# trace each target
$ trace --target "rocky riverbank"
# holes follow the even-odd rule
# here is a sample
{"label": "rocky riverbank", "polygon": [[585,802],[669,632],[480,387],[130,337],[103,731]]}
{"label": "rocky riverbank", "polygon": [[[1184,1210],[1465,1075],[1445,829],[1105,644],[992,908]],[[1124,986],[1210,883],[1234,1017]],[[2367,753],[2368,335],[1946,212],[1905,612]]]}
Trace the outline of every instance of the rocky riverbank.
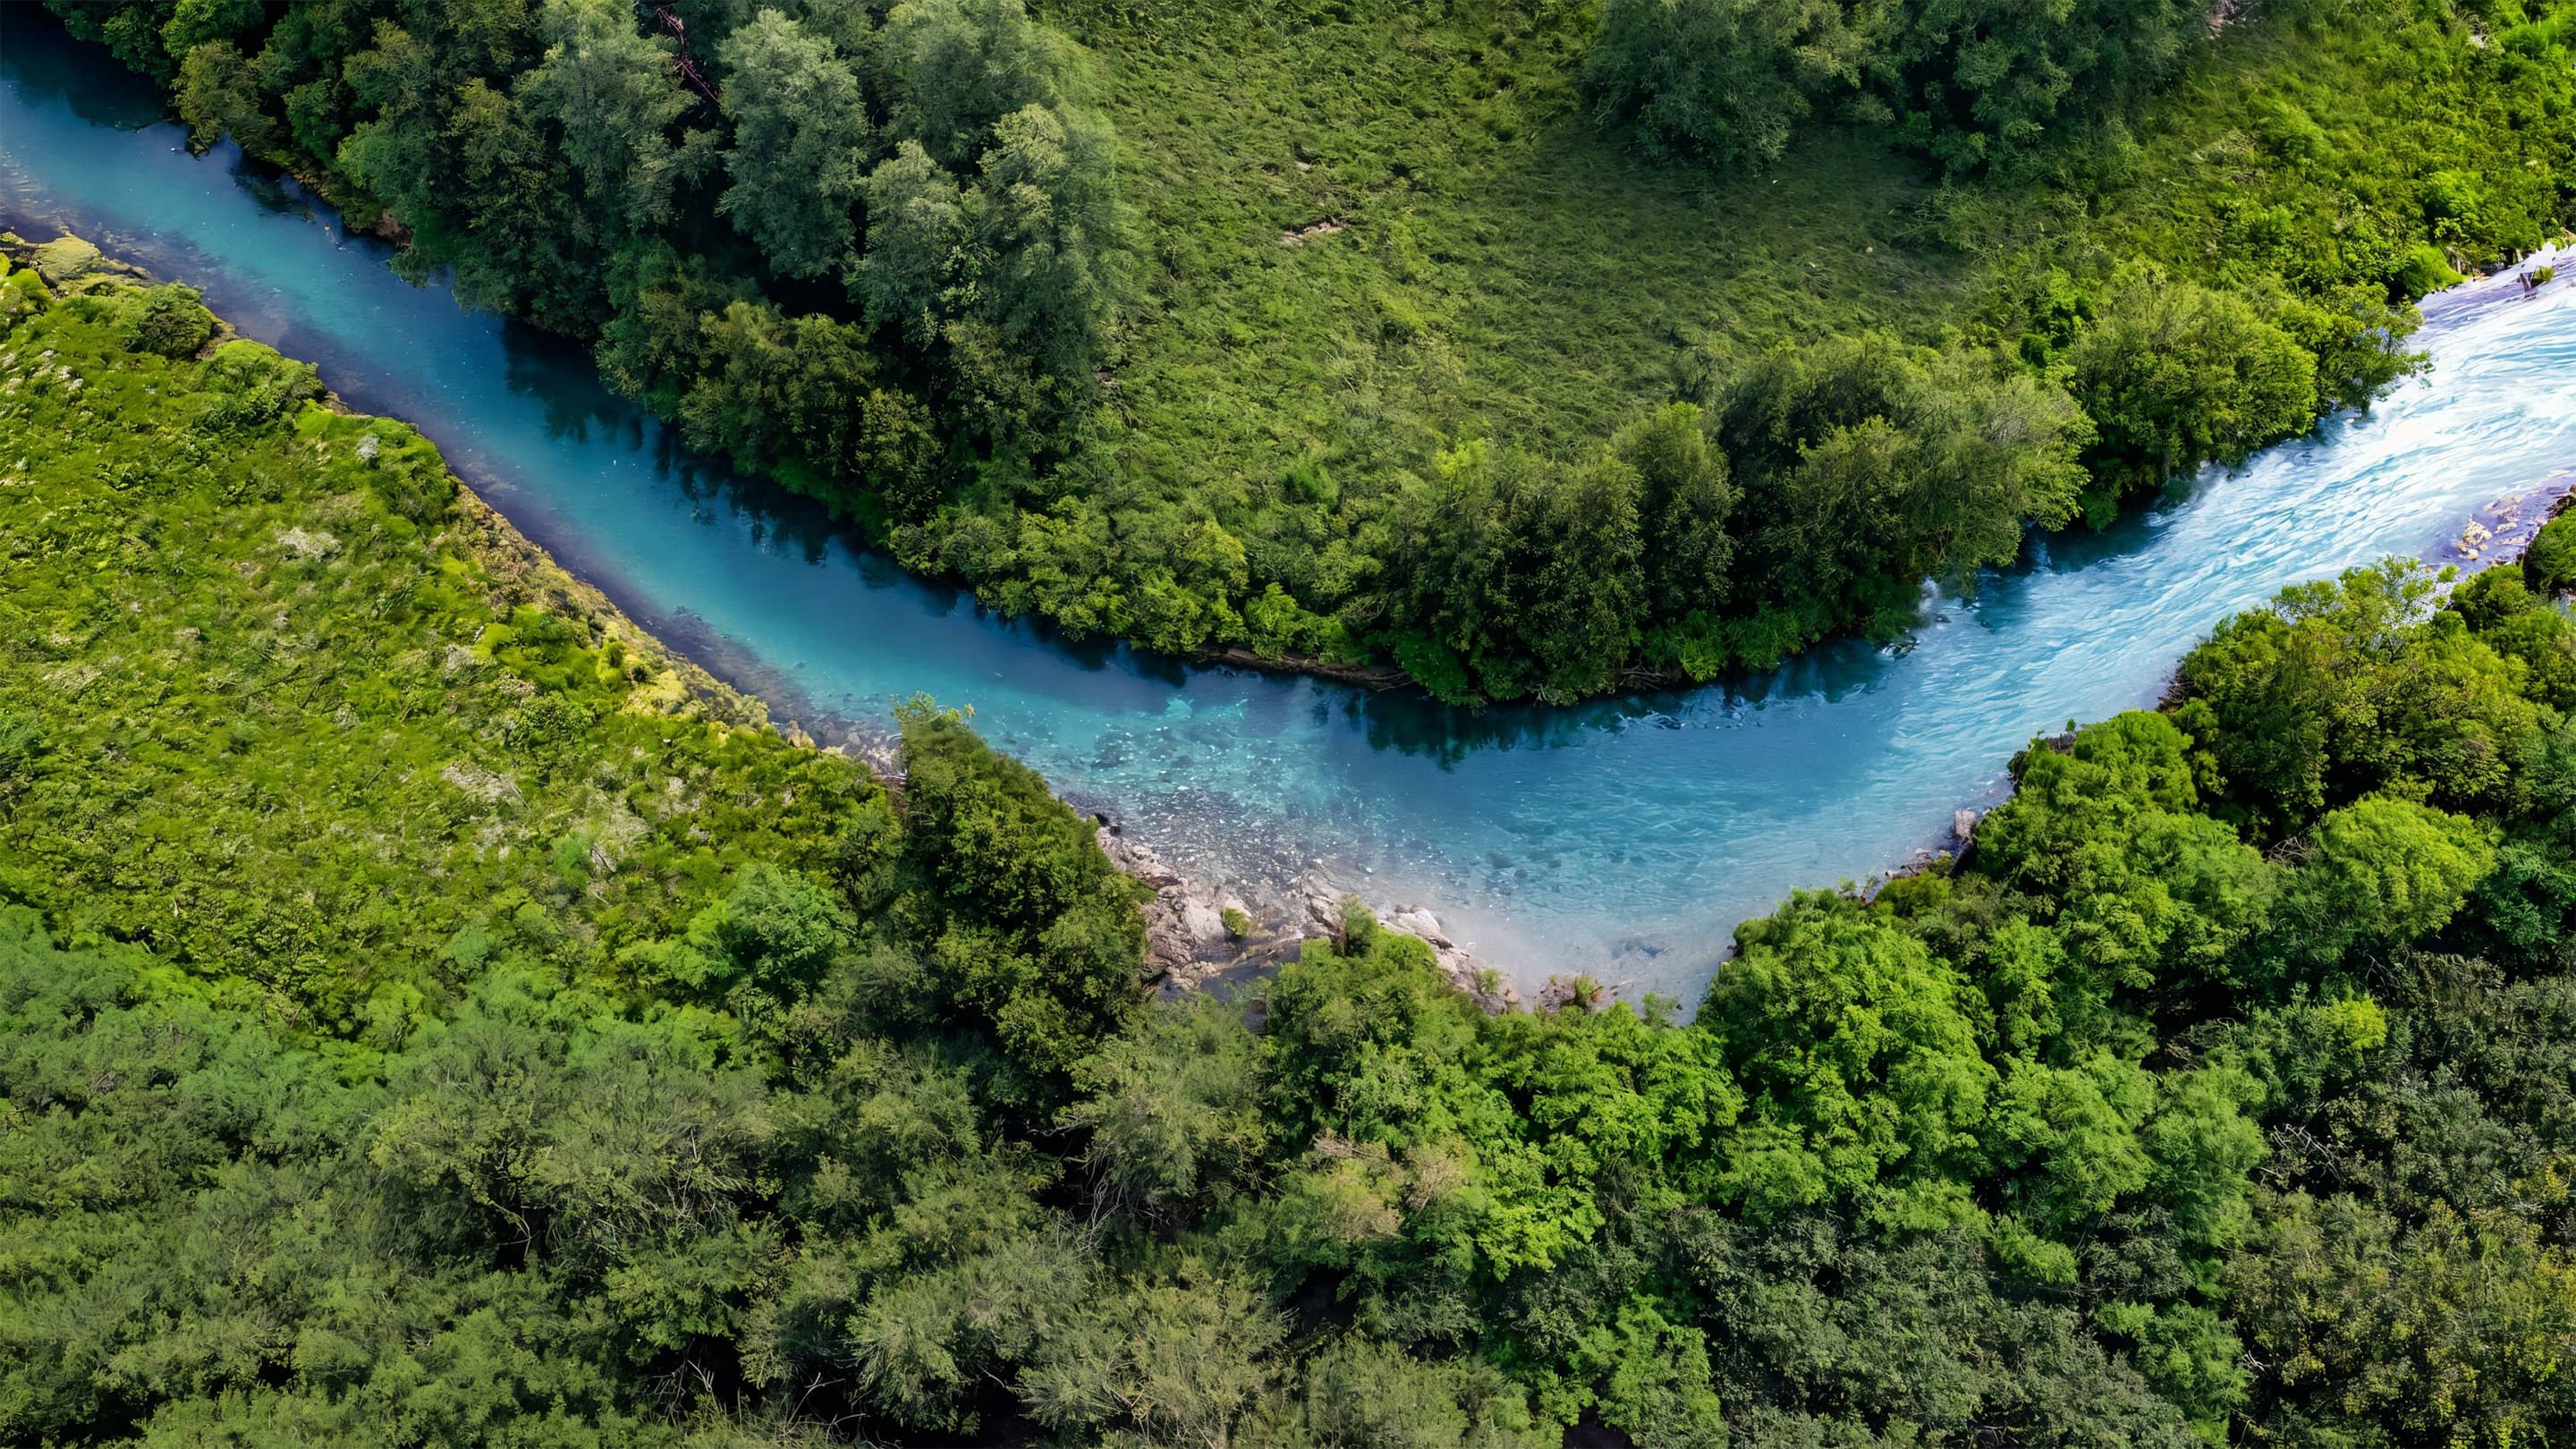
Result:
{"label": "rocky riverbank", "polygon": [[[1152,890],[1142,905],[1146,926],[1145,964],[1166,997],[1252,981],[1295,959],[1307,939],[1340,939],[1349,928],[1350,910],[1373,916],[1385,929],[1424,940],[1449,983],[1488,1012],[1505,1012],[1524,1005],[1522,993],[1498,969],[1453,942],[1429,907],[1412,904],[1375,905],[1337,883],[1317,863],[1281,876],[1219,883],[1187,874],[1167,861],[1161,852],[1105,813],[1094,812],[1100,847],[1114,865]],[[860,757],[895,792],[905,785],[899,742],[890,735],[832,716],[808,726],[792,721],[783,727],[792,739]],[[1549,978],[1536,1003],[1543,1008],[1579,1000],[1595,1004],[1608,993],[1588,981]]]}
{"label": "rocky riverbank", "polygon": [[2520,560],[2541,528],[2576,502],[2576,469],[2567,469],[2543,481],[2538,487],[2497,499],[2480,509],[2467,520],[2459,534],[2425,553],[2425,562],[2436,565],[2452,564],[2472,571]]}
{"label": "rocky riverbank", "polygon": [[[1421,905],[1376,906],[1343,889],[1314,867],[1292,882],[1264,884],[1247,891],[1221,889],[1173,870],[1152,847],[1104,820],[1099,840],[1112,861],[1156,892],[1146,904],[1148,966],[1160,967],[1166,992],[1203,989],[1263,973],[1290,959],[1309,938],[1340,939],[1350,926],[1350,911],[1373,916],[1383,928],[1425,941],[1448,982],[1488,1012],[1505,1012],[1523,1004],[1519,990],[1505,980],[1502,971],[1467,952],[1448,936],[1433,911]],[[1541,1003],[1559,987],[1552,977]]]}

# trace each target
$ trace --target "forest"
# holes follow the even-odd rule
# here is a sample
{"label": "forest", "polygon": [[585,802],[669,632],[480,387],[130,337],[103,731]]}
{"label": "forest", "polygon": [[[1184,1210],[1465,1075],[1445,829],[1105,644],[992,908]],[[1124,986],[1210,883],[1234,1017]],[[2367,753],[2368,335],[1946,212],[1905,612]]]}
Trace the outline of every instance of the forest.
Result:
{"label": "forest", "polygon": [[[2222,624],[2183,661],[2167,704],[2032,741],[1962,857],[1864,892],[1808,890],[1752,922],[1697,1011],[1579,991],[1560,1010],[1485,1015],[1358,903],[1273,975],[1227,995],[1152,996],[1137,894],[1075,812],[930,700],[904,707],[899,777],[793,740],[515,540],[404,424],[341,411],[310,369],[228,333],[185,286],[144,286],[69,239],[0,264],[0,840],[0,1436],[46,1445],[1092,1444],[1222,1446],[2524,1445],[2576,1435],[2569,1167],[2576,1158],[2576,622],[2554,599],[2576,579],[2576,514],[2547,525],[2525,563],[2465,576],[2396,560],[2297,588]],[[1632,446],[1685,467],[1694,432],[1665,423]]]}
{"label": "forest", "polygon": [[2413,371],[2417,297],[2558,237],[2576,216],[2576,9],[2563,0],[2055,0],[1290,1],[1267,7],[1003,0],[310,0],[52,0],[65,25],[161,82],[200,146],[228,137],[399,242],[406,276],[448,279],[460,300],[591,342],[605,377],[679,425],[689,445],[824,501],[915,569],[968,583],[987,607],[1169,652],[1315,667],[1392,665],[1447,700],[1558,700],[1768,667],[1827,636],[1902,632],[1929,576],[1959,590],[2018,557],[2030,530],[2105,524],[2126,502],[2368,402]]}

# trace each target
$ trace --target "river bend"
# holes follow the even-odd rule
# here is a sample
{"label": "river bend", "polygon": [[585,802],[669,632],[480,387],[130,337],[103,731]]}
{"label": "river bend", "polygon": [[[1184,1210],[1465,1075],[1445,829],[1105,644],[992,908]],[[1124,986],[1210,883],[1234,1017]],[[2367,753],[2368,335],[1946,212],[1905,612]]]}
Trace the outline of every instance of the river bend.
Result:
{"label": "river bend", "polygon": [[2213,622],[2288,585],[2383,555],[2436,549],[2485,504],[2545,487],[2576,465],[2576,286],[2563,281],[2526,300],[2510,278],[2469,284],[2427,302],[2433,369],[2364,416],[2340,417],[2101,535],[2061,537],[1969,599],[1930,598],[1925,625],[1899,647],[1832,646],[1746,685],[1568,708],[1464,711],[1312,681],[1183,666],[1118,647],[1075,647],[979,611],[970,595],[912,580],[804,507],[683,453],[665,427],[603,389],[584,354],[396,279],[383,247],[224,147],[196,158],[144,84],[46,26],[19,21],[0,48],[0,220],[29,235],[72,229],[166,277],[188,281],[243,332],[311,362],[353,407],[410,420],[512,521],[646,624],[780,707],[876,722],[915,691],[973,709],[976,726],[1080,802],[1114,812],[1186,869],[1223,880],[1284,879],[1312,862],[1381,903],[1430,903],[1462,944],[1526,981],[1581,968],[1623,988],[1697,998],[1735,923],[1798,886],[1864,876],[1946,836],[1953,809],[1997,795],[2006,759],[2033,734],[2153,700],[2179,654]]}

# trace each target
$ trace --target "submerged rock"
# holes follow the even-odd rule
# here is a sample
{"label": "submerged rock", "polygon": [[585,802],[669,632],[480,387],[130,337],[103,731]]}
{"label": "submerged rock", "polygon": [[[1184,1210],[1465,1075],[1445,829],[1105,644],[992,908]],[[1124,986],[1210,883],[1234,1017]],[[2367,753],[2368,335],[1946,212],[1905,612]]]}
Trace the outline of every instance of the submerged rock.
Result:
{"label": "submerged rock", "polygon": [[46,282],[57,285],[98,270],[102,263],[101,254],[95,246],[80,237],[67,235],[56,240],[33,247],[28,258]]}
{"label": "submerged rock", "polygon": [[[1146,963],[1169,992],[1184,992],[1265,972],[1293,958],[1307,939],[1342,940],[1349,908],[1372,915],[1385,930],[1423,940],[1446,982],[1489,1013],[1518,1008],[1522,997],[1496,970],[1457,946],[1433,912],[1417,905],[1378,910],[1348,895],[1315,870],[1294,882],[1241,882],[1230,888],[1189,877],[1106,818],[1096,816],[1099,844],[1114,865],[1153,890],[1142,909],[1146,925]],[[1228,911],[1238,912],[1239,932],[1227,922]]]}
{"label": "submerged rock", "polygon": [[1407,910],[1401,910],[1387,918],[1387,923],[1394,929],[1417,937],[1439,948],[1450,948],[1453,944],[1442,932],[1437,918],[1427,909],[1416,907]]}
{"label": "submerged rock", "polygon": [[1565,977],[1552,975],[1539,994],[1534,1008],[1541,1012],[1552,1012],[1574,1007],[1587,1011],[1599,1010],[1607,1001],[1609,989],[1587,976]]}

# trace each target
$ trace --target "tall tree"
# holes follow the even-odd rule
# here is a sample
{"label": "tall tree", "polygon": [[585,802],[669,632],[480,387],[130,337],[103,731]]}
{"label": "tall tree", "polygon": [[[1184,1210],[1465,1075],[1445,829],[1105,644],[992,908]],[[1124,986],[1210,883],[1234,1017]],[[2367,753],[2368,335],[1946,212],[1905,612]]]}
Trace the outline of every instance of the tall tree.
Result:
{"label": "tall tree", "polygon": [[941,164],[960,169],[984,151],[996,122],[1029,106],[1054,107],[1066,59],[1060,42],[1030,19],[1021,0],[906,0],[889,12],[879,41],[891,84],[896,133],[917,142]]}
{"label": "tall tree", "polygon": [[845,263],[856,228],[852,210],[862,191],[872,132],[858,80],[831,44],[776,10],[765,10],[726,40],[721,51],[726,74],[722,106],[735,131],[725,162],[734,182],[719,199],[719,209],[762,248],[772,268],[786,277],[815,277]]}
{"label": "tall tree", "polygon": [[560,127],[562,157],[582,179],[590,196],[631,230],[642,232],[669,219],[673,178],[669,128],[689,109],[691,98],[678,82],[668,48],[635,30],[629,7],[613,0],[548,0],[543,16],[548,44],[543,60],[519,82],[519,92],[532,111]]}
{"label": "tall tree", "polygon": [[916,343],[928,343],[938,336],[944,314],[953,306],[951,291],[967,261],[967,223],[959,183],[914,140],[906,139],[870,173],[866,185],[868,224],[865,255],[848,279],[853,291],[863,299],[871,325],[898,323]]}

